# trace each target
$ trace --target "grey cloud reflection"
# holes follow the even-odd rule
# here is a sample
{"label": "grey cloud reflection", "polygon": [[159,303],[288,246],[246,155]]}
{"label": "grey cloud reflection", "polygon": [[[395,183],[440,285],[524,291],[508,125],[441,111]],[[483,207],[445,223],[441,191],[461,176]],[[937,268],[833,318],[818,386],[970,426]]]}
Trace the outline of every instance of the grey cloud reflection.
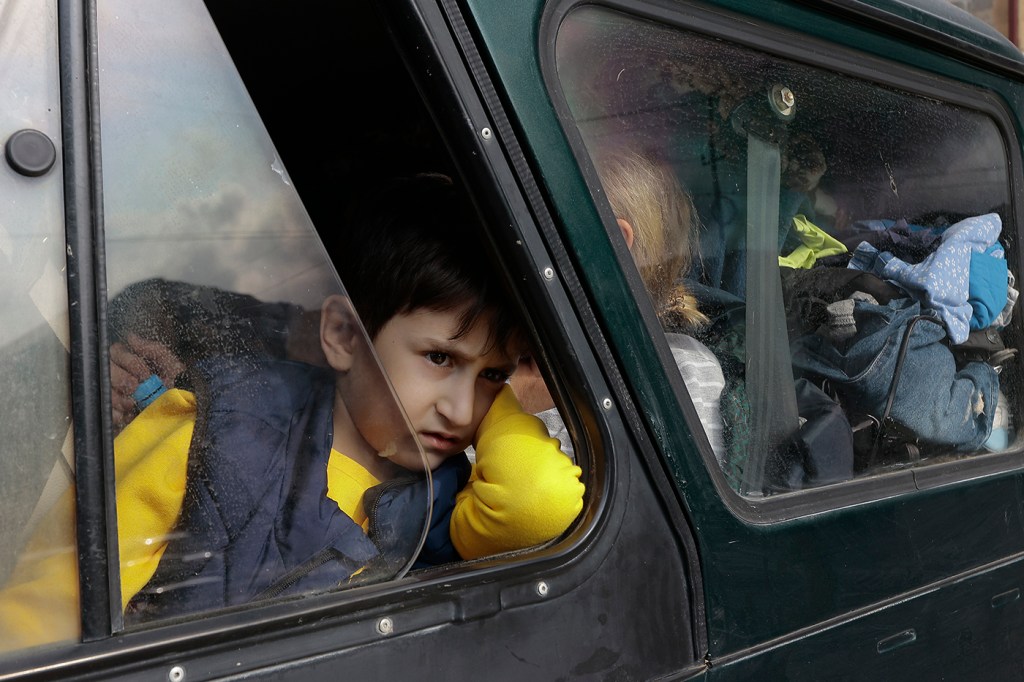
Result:
{"label": "grey cloud reflection", "polygon": [[228,183],[211,195],[179,201],[165,211],[133,211],[107,216],[107,241],[108,288],[115,293],[133,282],[156,277],[212,286],[235,292],[250,294],[264,300],[287,301],[307,307],[318,307],[326,296],[339,291],[333,271],[305,211],[289,187],[257,195],[239,184]]}

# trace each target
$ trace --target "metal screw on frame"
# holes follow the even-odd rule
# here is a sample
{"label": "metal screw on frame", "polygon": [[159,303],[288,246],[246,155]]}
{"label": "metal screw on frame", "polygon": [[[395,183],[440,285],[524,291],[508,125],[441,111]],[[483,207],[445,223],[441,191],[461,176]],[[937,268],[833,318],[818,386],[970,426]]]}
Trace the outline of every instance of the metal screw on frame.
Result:
{"label": "metal screw on frame", "polygon": [[789,118],[794,115],[796,102],[795,93],[787,86],[777,84],[772,86],[771,91],[771,103],[777,114],[784,118]]}

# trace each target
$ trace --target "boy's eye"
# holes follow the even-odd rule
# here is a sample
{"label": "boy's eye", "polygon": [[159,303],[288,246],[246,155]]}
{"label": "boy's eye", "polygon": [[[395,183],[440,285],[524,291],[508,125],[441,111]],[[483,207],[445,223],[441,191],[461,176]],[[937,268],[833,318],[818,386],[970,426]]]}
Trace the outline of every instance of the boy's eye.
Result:
{"label": "boy's eye", "polygon": [[438,351],[426,353],[426,358],[433,364],[440,366],[445,366],[449,361],[449,355],[446,353]]}
{"label": "boy's eye", "polygon": [[510,373],[499,369],[485,369],[481,374],[482,377],[488,381],[496,383],[505,383],[510,377]]}

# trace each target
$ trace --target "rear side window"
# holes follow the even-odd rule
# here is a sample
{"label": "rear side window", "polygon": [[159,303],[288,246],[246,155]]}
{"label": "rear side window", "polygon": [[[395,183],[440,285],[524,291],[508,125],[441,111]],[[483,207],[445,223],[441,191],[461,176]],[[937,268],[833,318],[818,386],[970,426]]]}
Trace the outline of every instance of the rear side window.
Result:
{"label": "rear side window", "polygon": [[557,73],[574,127],[598,179],[597,201],[607,201],[653,301],[674,358],[701,422],[691,429],[707,437],[708,460],[739,495],[758,498],[1014,449],[1019,381],[1015,360],[1018,341],[1016,242],[1010,200],[1009,156],[995,105],[969,106],[986,98],[950,85],[940,97],[936,88],[876,81],[598,7],[584,7],[570,13],[561,26],[556,45]]}

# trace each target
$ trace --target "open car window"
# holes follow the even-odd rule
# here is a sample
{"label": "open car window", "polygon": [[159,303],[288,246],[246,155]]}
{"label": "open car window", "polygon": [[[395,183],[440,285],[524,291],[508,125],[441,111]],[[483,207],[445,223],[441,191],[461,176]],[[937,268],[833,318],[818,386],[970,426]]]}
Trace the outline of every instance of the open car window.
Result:
{"label": "open car window", "polygon": [[[429,494],[414,495],[403,501],[403,526],[378,543],[367,536],[379,490],[409,479],[429,490],[430,475],[420,446],[322,244],[203,2],[97,2],[106,261],[118,552],[111,552],[121,593],[114,591],[126,628],[248,604],[390,580],[408,571],[422,544],[431,507]],[[40,181],[53,192],[49,215],[9,216],[0,232],[0,254],[21,264],[21,270],[5,268],[11,304],[4,308],[5,347],[23,351],[3,354],[15,398],[36,415],[14,425],[29,430],[23,439],[6,438],[8,448],[32,453],[32,458],[5,456],[4,467],[20,462],[23,472],[6,472],[5,482],[25,481],[4,539],[21,551],[5,556],[2,618],[7,648],[79,638],[73,482],[69,475],[66,313],[59,172]],[[368,469],[355,465],[352,451],[339,456],[332,448],[334,405],[356,406],[335,390],[335,371],[324,358],[320,340],[321,308],[327,300],[347,315],[348,332],[362,351],[359,405],[372,405],[378,418],[392,427],[379,444],[381,465]],[[47,71],[33,81],[34,87],[56,86]],[[5,168],[4,184],[26,182]],[[27,2],[25,26],[55,30],[28,19]],[[38,126],[59,130],[56,120]]]}
{"label": "open car window", "polygon": [[[590,6],[571,11],[560,26],[556,48],[557,75],[587,160],[596,173],[594,193],[619,223],[654,234],[655,249],[631,249],[700,422],[690,428],[707,437],[708,464],[721,470],[729,488],[748,498],[759,498],[1013,450],[1019,398],[1016,238],[1010,199],[1009,154],[998,107],[979,93],[952,86],[940,97],[926,79],[903,75],[880,83],[861,73],[848,73],[604,8]],[[644,205],[647,217],[628,203]]]}
{"label": "open car window", "polygon": [[[338,606],[381,592],[379,586],[420,568],[442,572],[462,562],[544,547],[562,537],[583,508],[582,471],[559,448],[542,421],[524,413],[507,382],[527,348],[527,327],[484,246],[490,229],[457,177],[448,151],[373,5],[295,9],[271,2],[260,5],[261,21],[297,50],[283,61],[232,2],[189,0],[173,3],[104,0],[95,4],[100,166],[81,161],[103,190],[98,252],[86,254],[101,274],[100,343],[109,354],[109,400],[101,422],[94,404],[75,408],[111,428],[109,462],[98,441],[89,486],[66,473],[67,416],[58,410],[38,456],[41,479],[19,492],[19,515],[0,596],[19,606],[0,612],[11,650],[170,626],[186,634],[229,619],[245,627],[249,613]],[[394,97],[388,111],[312,112],[307,107],[322,96],[323,76],[308,68],[328,55],[339,66],[338,80],[376,103]],[[36,269],[18,285],[31,301],[16,313],[45,308],[39,274],[48,275],[38,242],[21,254],[0,240],[3,255],[28,262]],[[312,18],[348,21],[346,50],[302,40]],[[85,554],[90,568],[107,568],[110,580],[78,603],[77,563]],[[65,298],[45,304],[47,341],[33,350],[56,348]],[[100,529],[85,545],[74,540],[76,503]],[[67,504],[37,503],[48,472],[60,474],[53,494]],[[347,57],[367,47],[372,44],[379,71]],[[303,122],[322,115],[333,135],[319,138]],[[111,620],[83,634],[82,624],[97,607]],[[45,256],[59,260],[65,242],[52,239]],[[106,383],[85,392],[106,401]],[[90,553],[106,547],[109,566]],[[470,476],[491,460],[486,479]],[[68,357],[56,352],[57,378]],[[59,545],[48,528],[62,528]],[[16,368],[37,373],[44,364]],[[293,181],[285,158],[302,179]]]}

